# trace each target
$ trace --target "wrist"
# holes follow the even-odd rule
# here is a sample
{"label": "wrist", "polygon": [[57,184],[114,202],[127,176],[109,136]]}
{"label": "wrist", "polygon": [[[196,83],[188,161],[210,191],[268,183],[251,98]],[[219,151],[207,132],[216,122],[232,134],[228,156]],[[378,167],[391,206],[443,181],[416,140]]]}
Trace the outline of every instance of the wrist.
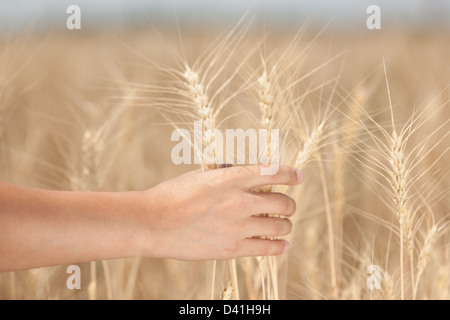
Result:
{"label": "wrist", "polygon": [[142,225],[139,220],[140,213],[145,211],[143,206],[145,203],[142,192],[131,192],[90,192],[78,194],[68,192],[67,196],[73,199],[72,208],[79,212],[78,216],[83,222],[83,228],[78,235],[81,248],[86,254],[79,253],[81,261],[103,260],[141,256],[142,252],[140,240]]}
{"label": "wrist", "polygon": [[117,247],[119,257],[138,257],[146,255],[146,248],[151,242],[149,233],[146,229],[144,220],[151,212],[145,191],[133,191],[129,192],[123,192],[117,193],[117,201],[120,202],[120,217],[117,222],[119,233],[116,240],[116,249]]}
{"label": "wrist", "polygon": [[157,226],[157,217],[161,211],[158,207],[157,198],[154,189],[143,191],[126,192],[121,194],[125,208],[122,219],[123,221],[123,230],[126,230],[122,236],[124,237],[123,243],[126,246],[122,249],[124,255],[131,257],[140,257],[159,258],[158,250],[161,245],[161,238]]}

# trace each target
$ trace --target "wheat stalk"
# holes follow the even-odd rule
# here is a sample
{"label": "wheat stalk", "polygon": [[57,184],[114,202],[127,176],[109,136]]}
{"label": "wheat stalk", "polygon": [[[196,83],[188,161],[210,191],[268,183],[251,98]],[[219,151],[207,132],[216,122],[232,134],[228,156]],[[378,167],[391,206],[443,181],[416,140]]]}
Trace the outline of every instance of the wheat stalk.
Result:
{"label": "wheat stalk", "polygon": [[15,300],[17,299],[16,284],[16,276],[15,272],[10,272],[9,277],[9,282],[10,298],[11,300]]}
{"label": "wheat stalk", "polygon": [[383,286],[386,300],[395,300],[394,287],[394,282],[392,278],[387,271],[383,270],[382,272],[383,278]]}
{"label": "wheat stalk", "polygon": [[445,300],[449,300],[450,298],[450,266],[447,262],[439,268],[438,275],[438,290],[439,298],[437,299]]}
{"label": "wheat stalk", "polygon": [[[343,220],[346,212],[345,208],[346,200],[347,184],[349,183],[347,179],[348,170],[347,169],[347,163],[349,160],[347,153],[350,152],[351,148],[358,136],[359,130],[358,124],[362,115],[361,109],[362,110],[366,100],[366,93],[364,89],[360,88],[356,91],[355,97],[350,105],[350,114],[348,119],[344,123],[340,141],[336,141],[333,145],[333,160],[334,166],[333,174],[334,188],[335,210],[335,221],[336,239],[342,239],[343,235]],[[342,261],[343,250],[342,249],[343,242],[339,241],[337,244],[336,253],[338,261]],[[335,122],[336,127],[339,127],[340,119]],[[338,274],[342,273],[338,264],[339,269]]]}
{"label": "wheat stalk", "polygon": [[[203,150],[210,147],[214,142],[213,137],[209,137],[205,139],[207,130],[216,129],[216,113],[211,104],[204,85],[200,82],[200,78],[197,72],[194,71],[186,64],[183,77],[197,116],[200,120],[202,125],[202,135],[201,139],[202,143],[202,150],[194,150],[201,153],[201,166],[204,171],[217,169],[217,165],[214,160],[215,156],[214,149],[211,149],[211,153],[206,155],[206,159]],[[237,289],[237,272],[235,260],[230,260],[231,284],[229,285]],[[217,264],[215,260],[213,263],[213,269],[211,295],[212,299],[214,295],[214,288]],[[239,291],[234,288],[231,292],[236,300],[239,298]]]}
{"label": "wheat stalk", "polygon": [[409,224],[409,211],[406,205],[406,186],[407,182],[406,177],[406,165],[404,159],[404,153],[402,140],[397,134],[394,127],[392,134],[390,156],[391,156],[392,180],[391,186],[393,191],[394,201],[396,208],[396,214],[398,218],[400,231],[400,251],[401,285],[401,295],[403,301],[404,299],[404,280],[403,259],[405,236],[408,231],[407,225]]}
{"label": "wheat stalk", "polygon": [[[327,110],[323,119],[310,130],[310,135],[304,135],[308,128],[302,116],[300,122],[304,124],[304,128],[298,130],[303,138],[303,144],[295,158],[294,166],[298,168],[303,169],[312,159],[316,159],[318,161],[322,191],[325,203],[325,210],[327,225],[328,238],[329,254],[330,280],[332,291],[332,295],[336,300],[338,296],[336,265],[334,232],[330,203],[325,174],[325,170],[322,157],[318,152],[324,145],[324,141],[334,134],[330,133],[327,134],[325,129],[331,115]],[[334,93],[333,92],[328,103],[330,106],[330,102]]]}
{"label": "wheat stalk", "polygon": [[322,158],[318,153],[317,158],[319,168],[320,176],[325,207],[326,219],[327,223],[328,241],[330,261],[329,264],[330,265],[331,289],[332,295],[334,299],[338,298],[337,276],[336,273],[336,262],[335,251],[334,230],[332,220],[332,216],[331,212],[330,201],[326,182],[325,171]]}
{"label": "wheat stalk", "polygon": [[231,283],[228,283],[224,290],[223,289],[222,296],[222,300],[231,300],[233,298],[234,292],[233,294],[234,289]]}
{"label": "wheat stalk", "polygon": [[[268,144],[266,152],[267,152],[267,163],[271,163],[272,152],[271,145],[271,131],[274,126],[273,112],[275,95],[274,90],[274,85],[268,75],[266,67],[266,63],[263,63],[264,67],[263,74],[258,79],[256,87],[258,92],[260,115],[261,113],[260,126],[261,128],[267,130],[267,134]],[[278,288],[276,258],[277,257],[258,257],[257,260],[261,270],[268,268],[268,273],[261,272],[262,279],[261,279],[263,294],[263,300],[266,296],[266,287],[263,283],[267,282],[268,296],[270,296],[270,288],[273,288],[274,292],[273,293],[274,299],[279,300]],[[272,186],[264,186],[254,190],[257,192],[272,192]],[[272,283],[269,287],[269,279],[265,278],[271,275]],[[262,265],[266,263],[266,267]],[[275,71],[274,67],[273,71]]]}
{"label": "wheat stalk", "polygon": [[255,270],[254,264],[258,263],[257,258],[256,260],[250,257],[245,257],[240,260],[241,264],[245,278],[245,280],[247,291],[247,300],[254,300],[258,298],[258,294],[260,287],[259,287],[262,276],[258,276],[258,274]]}
{"label": "wheat stalk", "polygon": [[[389,160],[391,167],[391,186],[396,213],[399,222],[400,234],[400,260],[401,282],[401,299],[405,300],[404,269],[403,257],[404,253],[404,243],[406,242],[408,251],[410,256],[411,277],[413,277],[413,270],[414,242],[411,231],[413,222],[411,210],[407,205],[408,197],[408,186],[410,182],[408,175],[407,165],[408,159],[405,153],[406,145],[409,136],[405,130],[398,134],[395,126],[394,113],[391,98],[389,83],[385,63],[383,63],[389,102],[392,128],[392,134],[389,140]],[[414,277],[411,284],[414,286]]]}
{"label": "wheat stalk", "polygon": [[267,265],[265,257],[257,257],[258,268],[261,276],[260,278],[261,280],[262,300],[264,300],[268,299],[268,293],[266,287],[266,282],[268,271]]}
{"label": "wheat stalk", "polygon": [[429,261],[433,247],[438,238],[439,229],[437,225],[433,225],[428,232],[426,237],[422,248],[419,255],[417,266],[416,283],[415,282],[414,292],[413,296],[416,297],[419,283],[423,273]]}
{"label": "wheat stalk", "polygon": [[[195,152],[201,152],[202,166],[203,170],[213,170],[218,168],[215,159],[215,149],[211,146],[215,143],[213,135],[206,138],[206,131],[217,128],[216,120],[218,112],[210,102],[204,85],[200,82],[200,78],[197,72],[194,71],[186,64],[184,74],[185,84],[188,90],[192,102],[196,111],[197,117],[201,120],[202,126],[202,136],[201,138],[203,150],[197,150]],[[229,260],[229,264],[231,275],[231,282],[233,299],[238,301],[239,297],[238,281],[236,259]],[[211,293],[212,298],[214,295],[214,288],[217,264],[214,260],[213,265],[213,273]],[[205,156],[203,149],[211,149],[211,153]]]}
{"label": "wheat stalk", "polygon": [[[414,228],[415,217],[420,207],[427,203],[419,195],[417,202],[411,201],[414,195],[411,190],[424,175],[432,168],[436,161],[417,174],[412,174],[414,170],[430,151],[422,155],[423,150],[430,140],[447,122],[431,132],[428,138],[422,141],[411,150],[407,152],[407,145],[412,136],[429,118],[422,118],[427,107],[418,114],[414,113],[401,130],[397,132],[392,104],[389,83],[387,76],[386,67],[384,67],[385,77],[389,100],[390,120],[392,128],[390,132],[384,128],[366,113],[365,114],[381,133],[381,138],[366,126],[363,127],[370,136],[377,148],[369,147],[367,143],[361,140],[361,144],[381,156],[381,159],[368,154],[365,165],[368,169],[383,178],[388,183],[387,187],[375,179],[371,178],[387,196],[392,204],[392,209],[398,222],[400,252],[399,257],[401,298],[405,300],[405,283],[404,260],[405,247],[410,260],[411,278],[411,288],[417,287],[414,270],[415,242],[415,233],[420,224],[421,218]],[[431,149],[435,148],[443,139],[442,137]],[[418,203],[419,199],[423,203]]]}
{"label": "wheat stalk", "polygon": [[[194,150],[198,153],[201,152],[201,163],[203,170],[212,170],[218,168],[215,149],[215,143],[214,136],[207,136],[205,133],[209,130],[220,128],[218,117],[227,104],[244,90],[246,86],[246,83],[239,89],[230,94],[224,94],[225,90],[235,78],[246,61],[252,56],[255,49],[249,50],[247,54],[241,61],[235,70],[219,85],[218,89],[213,92],[209,95],[208,92],[212,87],[214,83],[224,71],[246,32],[246,28],[238,32],[238,28],[243,19],[217,43],[214,44],[213,49],[200,63],[197,63],[195,68],[190,66],[186,62],[182,76],[183,84],[186,92],[175,92],[184,98],[188,97],[190,101],[189,107],[193,112],[193,119],[201,121],[202,127],[202,136],[201,138],[203,150]],[[239,290],[236,260],[232,259],[229,263],[233,299],[239,299]],[[217,265],[214,261],[213,266],[212,293],[210,297],[214,297],[214,289],[216,270]],[[223,57],[224,53],[226,56],[216,70],[212,71],[214,66],[219,65],[219,57]],[[218,99],[221,94],[227,97],[219,102]],[[211,72],[214,72],[206,83],[205,80]],[[204,150],[210,150],[210,153],[205,155]],[[201,77],[198,70],[203,70]],[[178,74],[175,70],[174,74]]]}
{"label": "wheat stalk", "polygon": [[98,299],[97,288],[97,278],[96,263],[95,261],[91,261],[90,264],[90,281],[88,285],[88,292],[89,300],[96,300]]}

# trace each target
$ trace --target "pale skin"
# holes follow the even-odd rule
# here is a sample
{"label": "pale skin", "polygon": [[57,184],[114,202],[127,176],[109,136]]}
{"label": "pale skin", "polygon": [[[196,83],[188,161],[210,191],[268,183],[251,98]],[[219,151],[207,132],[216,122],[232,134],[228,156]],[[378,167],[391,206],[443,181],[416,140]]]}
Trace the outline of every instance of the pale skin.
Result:
{"label": "pale skin", "polygon": [[[303,174],[297,169],[281,165],[277,174],[265,176],[260,174],[260,166],[226,168],[205,172],[193,171],[162,183],[146,191],[120,192],[64,192],[27,188],[0,183],[0,272],[29,269],[38,267],[101,260],[142,256],[156,258],[169,258],[183,260],[218,260],[252,256],[279,255],[288,250],[289,245],[286,240],[266,240],[253,238],[258,236],[279,237],[289,234],[293,226],[288,218],[295,212],[296,206],[294,199],[280,193],[256,193],[252,189],[266,185],[295,185],[302,182]],[[280,215],[280,217],[267,217],[255,216],[263,214]]]}

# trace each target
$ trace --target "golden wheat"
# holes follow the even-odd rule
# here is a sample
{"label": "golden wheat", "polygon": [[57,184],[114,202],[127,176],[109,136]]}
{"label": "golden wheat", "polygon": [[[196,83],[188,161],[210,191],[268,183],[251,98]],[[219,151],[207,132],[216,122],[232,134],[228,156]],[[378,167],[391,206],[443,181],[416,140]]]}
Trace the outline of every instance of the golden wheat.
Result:
{"label": "golden wheat", "polygon": [[[234,262],[194,263],[141,259],[112,261],[82,265],[84,288],[79,292],[69,292],[65,287],[65,274],[60,267],[4,274],[0,274],[0,298],[57,299],[183,298],[264,299],[279,298],[302,299],[420,299],[449,299],[448,178],[448,133],[449,129],[448,90],[435,95],[434,88],[447,88],[449,69],[445,53],[449,46],[441,34],[430,37],[427,49],[414,36],[392,35],[372,41],[342,37],[336,47],[304,31],[295,35],[255,36],[245,27],[237,27],[219,36],[214,31],[211,37],[188,34],[183,38],[184,48],[171,56],[154,35],[125,35],[130,46],[107,41],[99,35],[86,40],[56,38],[34,55],[35,62],[19,69],[20,59],[26,57],[21,46],[0,44],[0,177],[11,182],[54,189],[122,191],[147,188],[186,170],[171,164],[169,146],[171,126],[191,129],[194,121],[202,121],[203,129],[245,126],[268,129],[280,128],[281,162],[304,168],[307,179],[304,185],[293,190],[281,187],[270,189],[289,193],[297,202],[290,252],[276,259],[241,259]],[[366,286],[368,263],[381,265],[381,291],[369,291]],[[381,85],[380,56],[390,54],[386,67],[390,86]],[[331,56],[338,56],[342,48],[348,49],[348,58],[353,64],[342,69]],[[97,64],[91,57],[96,52],[110,54],[113,58],[128,63],[117,65],[106,59]],[[213,147],[212,152],[201,162],[204,169],[215,167]],[[177,36],[167,32],[164,38],[170,44],[178,42]],[[431,49],[436,52],[436,61],[430,61],[426,53]],[[56,54],[63,49],[72,53],[64,59]],[[202,138],[203,150],[215,141]],[[97,74],[103,74],[108,81],[98,80]],[[413,106],[427,100],[425,108]],[[372,75],[361,83],[368,72]]]}

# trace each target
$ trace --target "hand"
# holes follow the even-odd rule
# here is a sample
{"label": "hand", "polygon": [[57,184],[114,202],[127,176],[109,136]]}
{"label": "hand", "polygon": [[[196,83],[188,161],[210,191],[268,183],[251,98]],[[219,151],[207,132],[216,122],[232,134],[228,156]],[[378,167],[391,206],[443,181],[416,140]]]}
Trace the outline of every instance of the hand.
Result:
{"label": "hand", "polygon": [[[141,226],[140,230],[139,243],[143,256],[189,260],[227,259],[249,256],[263,256],[278,255],[286,251],[289,245],[286,240],[266,240],[253,238],[258,236],[273,237],[288,235],[292,228],[292,223],[286,218],[295,213],[296,205],[293,199],[281,193],[258,193],[250,190],[265,185],[297,185],[303,180],[303,173],[293,168],[281,165],[277,174],[269,176],[260,175],[260,166],[249,167],[233,167],[203,172],[199,170],[188,173],[154,187],[144,193],[140,212],[137,218]],[[255,216],[265,214],[284,216],[281,218]]]}

